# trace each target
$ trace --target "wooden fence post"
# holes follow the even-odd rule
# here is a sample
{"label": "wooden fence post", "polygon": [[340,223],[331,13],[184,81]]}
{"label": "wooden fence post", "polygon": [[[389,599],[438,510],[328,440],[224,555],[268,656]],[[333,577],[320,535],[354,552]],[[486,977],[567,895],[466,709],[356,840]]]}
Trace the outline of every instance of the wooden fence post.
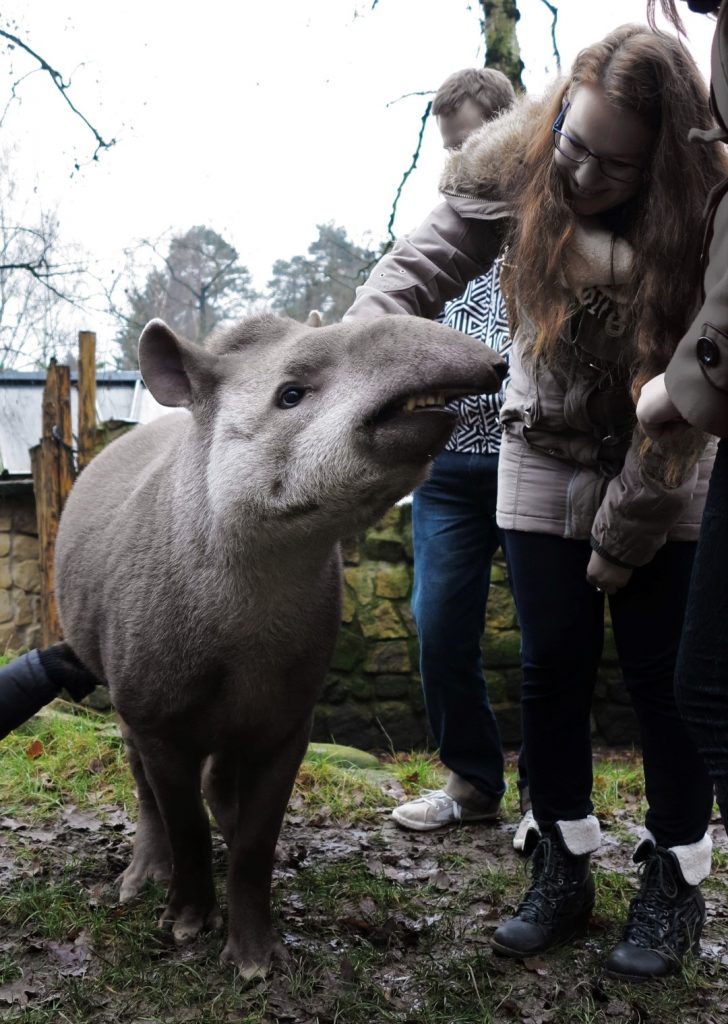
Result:
{"label": "wooden fence post", "polygon": [[83,470],[93,458],[96,441],[96,333],[82,330],[79,334],[78,404],[78,471]]}
{"label": "wooden fence post", "polygon": [[43,431],[40,444],[31,451],[40,550],[42,645],[46,646],[60,638],[61,632],[55,597],[55,572],[54,567],[55,545],[61,511],[73,483],[75,474],[72,446],[70,391],[70,369],[66,366],[59,366],[53,358],[49,366],[43,397]]}

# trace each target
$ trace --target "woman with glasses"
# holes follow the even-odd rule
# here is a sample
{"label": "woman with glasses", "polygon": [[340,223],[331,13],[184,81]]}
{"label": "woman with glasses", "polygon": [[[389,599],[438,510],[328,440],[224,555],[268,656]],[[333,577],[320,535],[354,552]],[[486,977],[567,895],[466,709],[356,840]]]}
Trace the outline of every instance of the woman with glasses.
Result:
{"label": "woman with glasses", "polygon": [[502,529],[522,635],[522,707],[525,753],[535,822],[532,882],[514,917],[495,930],[494,946],[501,954],[525,958],[571,939],[586,928],[595,898],[589,858],[600,844],[600,828],[591,803],[592,769],[590,709],[602,647],[605,594],[609,603],[620,663],[640,724],[647,799],[646,834],[634,856],[643,865],[641,889],[632,902],[622,938],[608,958],[609,973],[637,980],[669,974],[698,943],[706,911],[698,885],[709,873],[712,846],[706,831],[712,807],[711,781],[674,707],[673,671],[712,454],[703,435],[686,425],[661,442],[651,443],[635,424],[635,398],[644,382],[664,369],[690,317],[698,282],[696,253],[701,210],[708,193],[726,170],[719,146],[693,147],[686,140],[691,126],[711,127],[706,90],[691,57],[673,37],[638,26],[624,26],[579,54],[570,75],[541,103],[526,101],[473,135],[448,162],[440,185],[444,202],[376,267],[347,315],[362,317],[395,312],[432,316],[504,250],[503,283],[514,337],[510,381],[501,415],[504,431],[499,472],[497,522]]}

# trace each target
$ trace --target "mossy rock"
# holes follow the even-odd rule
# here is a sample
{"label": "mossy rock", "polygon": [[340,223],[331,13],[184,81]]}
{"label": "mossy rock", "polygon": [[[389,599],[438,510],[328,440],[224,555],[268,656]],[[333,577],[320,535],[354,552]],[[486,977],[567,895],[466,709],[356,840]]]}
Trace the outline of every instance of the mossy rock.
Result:
{"label": "mossy rock", "polygon": [[335,649],[331,661],[331,668],[343,671],[351,671],[364,657],[366,653],[366,644],[362,636],[352,631],[342,628],[339,633]]}
{"label": "mossy rock", "polygon": [[514,603],[509,589],[503,585],[497,585],[490,588],[487,607],[487,622],[490,629],[494,628],[500,630],[517,628],[518,624]]}
{"label": "mossy rock", "polygon": [[416,662],[412,662],[407,640],[389,640],[378,643],[370,643],[366,655],[366,659],[363,666],[364,671],[377,674],[409,674]]}
{"label": "mossy rock", "polygon": [[407,638],[408,632],[397,612],[396,604],[386,599],[381,599],[378,604],[361,609],[359,615],[359,624],[364,635],[367,639],[378,640],[385,640]]}
{"label": "mossy rock", "polygon": [[486,670],[491,666],[504,668],[521,666],[520,641],[520,635],[517,630],[497,631],[487,630],[483,647]]}
{"label": "mossy rock", "polygon": [[365,556],[369,559],[376,561],[383,561],[391,563],[398,563],[406,560],[406,554],[401,535],[392,530],[376,530],[366,534],[364,545]]}
{"label": "mossy rock", "polygon": [[504,704],[508,702],[509,698],[507,681],[504,673],[493,670],[486,672],[486,682],[489,699],[491,703]]}
{"label": "mossy rock", "polygon": [[306,761],[319,763],[324,762],[342,767],[356,768],[374,770],[381,770],[382,766],[374,755],[353,747],[341,745],[315,742],[309,744],[305,757]]}
{"label": "mossy rock", "polygon": [[390,564],[378,565],[375,583],[375,591],[377,596],[384,598],[406,598],[410,592],[411,580],[409,569],[405,564]]}

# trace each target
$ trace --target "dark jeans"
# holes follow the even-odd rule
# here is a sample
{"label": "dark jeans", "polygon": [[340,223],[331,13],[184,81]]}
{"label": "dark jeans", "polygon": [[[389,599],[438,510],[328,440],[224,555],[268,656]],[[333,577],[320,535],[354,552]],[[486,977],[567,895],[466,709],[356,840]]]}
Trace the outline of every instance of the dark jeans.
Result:
{"label": "dark jeans", "polygon": [[719,443],[717,457],[710,483],[690,588],[676,677],[678,705],[715,784],[725,826],[728,812],[728,439]]}
{"label": "dark jeans", "polygon": [[498,456],[470,454],[444,451],[435,460],[430,478],[415,492],[413,499],[414,582],[412,604],[420,641],[420,668],[429,722],[444,765],[485,794],[500,796],[505,791],[503,754],[498,726],[489,702],[484,677],[480,644],[484,628],[492,556],[501,542],[495,519]]}
{"label": "dark jeans", "polygon": [[[540,824],[580,819],[591,813],[592,761],[590,726],[590,708],[603,643],[604,597],[586,582],[586,570],[591,553],[589,541],[567,540],[555,536],[507,530],[503,532],[514,594],[522,632],[523,687],[522,708],[526,762],[534,814]],[[695,545],[687,542],[667,542],[647,565],[635,570],[627,586],[609,598],[614,634],[624,680],[632,698],[640,727],[648,811],[645,823],[660,845],[669,847],[698,841],[705,833],[712,807],[712,786],[700,756],[678,712],[674,696],[674,671]]]}

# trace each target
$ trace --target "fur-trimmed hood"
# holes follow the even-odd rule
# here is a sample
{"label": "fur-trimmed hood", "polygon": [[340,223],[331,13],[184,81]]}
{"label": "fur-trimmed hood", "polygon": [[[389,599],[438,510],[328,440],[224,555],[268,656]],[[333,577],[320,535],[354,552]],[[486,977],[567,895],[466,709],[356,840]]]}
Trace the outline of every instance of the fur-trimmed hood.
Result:
{"label": "fur-trimmed hood", "polygon": [[451,153],[440,178],[439,188],[443,192],[497,200],[507,198],[509,180],[516,165],[520,163],[525,147],[532,136],[534,123],[542,116],[547,104],[543,99],[537,100],[524,96],[516,100],[515,104],[497,118],[486,123],[468,137],[461,150]]}

